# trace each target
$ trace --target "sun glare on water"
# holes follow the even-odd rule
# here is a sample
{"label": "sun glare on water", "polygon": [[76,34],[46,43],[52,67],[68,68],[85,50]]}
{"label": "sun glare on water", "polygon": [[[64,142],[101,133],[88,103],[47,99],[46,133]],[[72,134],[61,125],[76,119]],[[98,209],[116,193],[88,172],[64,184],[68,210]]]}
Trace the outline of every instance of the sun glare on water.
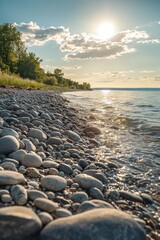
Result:
{"label": "sun glare on water", "polygon": [[103,23],[99,25],[97,29],[97,35],[101,38],[105,40],[106,39],[107,39],[111,38],[114,34],[115,31],[114,26],[112,23]]}

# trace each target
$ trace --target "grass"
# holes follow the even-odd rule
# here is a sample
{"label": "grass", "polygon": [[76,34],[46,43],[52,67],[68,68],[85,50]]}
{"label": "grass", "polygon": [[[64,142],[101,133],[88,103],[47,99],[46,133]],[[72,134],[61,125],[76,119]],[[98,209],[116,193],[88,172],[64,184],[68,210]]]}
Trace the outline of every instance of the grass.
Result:
{"label": "grass", "polygon": [[0,87],[13,87],[17,88],[32,89],[37,89],[54,90],[63,89],[57,86],[52,86],[46,85],[42,83],[38,83],[38,82],[27,79],[20,78],[19,76],[15,75],[10,75],[5,73],[1,73],[0,71]]}

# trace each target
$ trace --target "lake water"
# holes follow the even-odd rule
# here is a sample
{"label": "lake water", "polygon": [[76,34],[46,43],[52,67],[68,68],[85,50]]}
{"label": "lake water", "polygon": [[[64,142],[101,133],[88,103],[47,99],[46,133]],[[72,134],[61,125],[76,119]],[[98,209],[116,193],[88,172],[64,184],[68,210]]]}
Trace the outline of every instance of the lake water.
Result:
{"label": "lake water", "polygon": [[[159,189],[160,171],[160,91],[118,90],[94,90],[96,91],[68,92],[63,94],[69,99],[71,103],[77,106],[81,112],[85,111],[87,114],[95,116],[97,120],[89,124],[91,124],[100,127],[103,133],[100,138],[101,144],[100,149],[97,149],[97,158],[104,161],[104,159],[112,161],[120,166],[120,170],[117,174],[117,176],[122,182],[126,176],[135,175],[136,179],[143,179],[148,180],[152,183],[153,191]],[[148,184],[148,188],[150,188],[152,184]]]}

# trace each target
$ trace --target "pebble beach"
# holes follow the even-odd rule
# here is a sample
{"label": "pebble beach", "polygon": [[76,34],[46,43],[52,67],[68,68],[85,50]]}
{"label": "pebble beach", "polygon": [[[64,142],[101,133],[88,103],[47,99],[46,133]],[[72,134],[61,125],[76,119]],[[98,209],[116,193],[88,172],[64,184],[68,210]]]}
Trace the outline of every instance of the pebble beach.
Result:
{"label": "pebble beach", "polygon": [[[80,111],[69,102],[62,94],[57,92],[40,90],[36,91],[13,89],[0,89],[0,240],[7,240],[83,240],[160,240],[160,191],[153,195],[149,188],[142,187],[134,192],[132,186],[136,184],[136,179],[132,176],[123,183],[128,188],[118,187],[118,181],[114,177],[119,167],[119,163],[108,159],[98,159],[98,152],[101,147],[101,135],[103,130],[94,122],[95,118],[92,112]],[[117,188],[112,188],[114,182]]]}

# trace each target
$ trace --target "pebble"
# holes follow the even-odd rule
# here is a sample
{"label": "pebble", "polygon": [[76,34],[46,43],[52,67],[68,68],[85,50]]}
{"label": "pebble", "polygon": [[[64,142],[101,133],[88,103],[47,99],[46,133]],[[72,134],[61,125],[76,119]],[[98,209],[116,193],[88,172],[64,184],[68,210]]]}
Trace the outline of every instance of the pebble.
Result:
{"label": "pebble", "polygon": [[16,165],[14,163],[10,162],[4,162],[1,164],[1,168],[2,166],[4,170],[17,171]]}
{"label": "pebble", "polygon": [[23,175],[17,172],[10,171],[4,170],[5,171],[0,171],[0,185],[15,185],[20,183],[24,183],[25,181],[25,179]]}
{"label": "pebble", "polygon": [[51,215],[47,212],[41,212],[37,214],[41,221],[43,226],[47,225],[49,223],[52,221],[53,221],[53,219]]}
{"label": "pebble", "polygon": [[69,210],[62,208],[58,208],[60,209],[56,209],[55,212],[55,216],[58,218],[64,218],[72,216],[72,214]]}
{"label": "pebble", "polygon": [[6,135],[8,136],[1,137],[0,140],[0,154],[8,154],[15,151],[19,149],[19,144],[18,140],[14,137],[10,135]]}
{"label": "pebble", "polygon": [[93,177],[86,174],[78,174],[75,178],[75,180],[81,187],[85,189],[89,189],[93,187],[95,187],[102,191],[103,187],[103,184],[97,179]]}
{"label": "pebble", "polygon": [[57,192],[55,191],[60,191],[64,189],[67,185],[67,181],[63,178],[62,177],[53,175],[53,176],[51,175],[49,175],[41,179],[41,185],[42,187],[48,189],[46,190],[51,190]]}
{"label": "pebble", "polygon": [[133,193],[125,191],[119,191],[119,193],[121,197],[127,199],[125,200],[129,200],[135,202],[143,202],[143,199],[139,196]]}
{"label": "pebble", "polygon": [[59,145],[63,144],[63,142],[60,138],[56,137],[52,137],[47,140],[47,144],[52,146],[53,145]]}
{"label": "pebble", "polygon": [[0,133],[1,137],[9,135],[15,137],[17,140],[19,138],[19,134],[14,130],[10,128],[4,128]]}
{"label": "pebble", "polygon": [[28,195],[26,190],[23,186],[19,185],[15,185],[17,186],[13,186],[11,189],[11,194],[12,198],[15,202],[17,205],[22,206],[26,204],[28,199]]}
{"label": "pebble", "polygon": [[89,189],[89,196],[90,196],[95,199],[105,200],[104,199],[103,193],[98,189],[99,188],[93,187]]}
{"label": "pebble", "polygon": [[39,170],[33,167],[28,167],[25,172],[28,177],[35,178],[39,178],[41,175],[39,171],[37,171]]}
{"label": "pebble", "polygon": [[71,200],[75,203],[81,203],[87,200],[88,200],[88,196],[87,193],[83,192],[78,192],[74,193],[71,197]]}
{"label": "pebble", "polygon": [[18,161],[18,162],[22,162],[22,161],[24,157],[27,153],[25,150],[21,149],[20,149],[16,151],[11,153],[10,155],[9,153],[9,157],[10,157]]}
{"label": "pebble", "polygon": [[59,166],[59,170],[64,172],[65,174],[70,175],[71,175],[73,171],[71,166],[65,163],[61,163]]}
{"label": "pebble", "polygon": [[49,213],[50,213],[54,212],[57,207],[58,209],[58,205],[57,203],[45,198],[36,198],[34,201],[34,205],[40,209]]}
{"label": "pebble", "polygon": [[4,203],[10,203],[12,201],[12,197],[8,194],[3,194],[1,197],[1,201]]}
{"label": "pebble", "polygon": [[46,194],[44,192],[37,190],[29,190],[27,191],[28,195],[28,199],[33,201],[38,198],[43,198],[47,199],[48,198]]}
{"label": "pebble", "polygon": [[67,137],[76,142],[77,142],[81,141],[81,137],[75,132],[70,130],[66,130],[64,133]]}
{"label": "pebble", "polygon": [[0,209],[0,239],[3,240],[14,240],[29,239],[36,234],[37,234],[41,231],[42,224],[40,220],[36,214],[30,209],[25,207],[17,206],[13,206],[9,207],[5,207]]}
{"label": "pebble", "polygon": [[22,164],[26,167],[40,167],[42,163],[42,160],[40,156],[35,153],[27,153],[24,157],[22,161]]}
{"label": "pebble", "polygon": [[34,129],[30,129],[29,133],[28,131],[28,136],[31,137],[36,138],[41,142],[45,141],[47,138],[46,134],[41,130],[40,129],[32,128]]}
{"label": "pebble", "polygon": [[52,240],[54,235],[54,240],[64,239],[75,240],[75,239],[82,240],[110,240],[108,239],[117,240],[130,240],[128,239],[137,240],[146,240],[146,237],[144,231],[139,224],[137,224],[135,220],[128,214],[121,211],[110,209],[98,209],[92,210],[87,212],[75,215],[65,219],[66,218],[55,220],[47,225],[42,231],[40,235],[40,240]]}
{"label": "pebble", "polygon": [[78,207],[77,212],[78,213],[84,212],[92,209],[99,208],[113,208],[113,206],[111,204],[101,200],[94,200],[96,199],[82,202],[80,206]]}

